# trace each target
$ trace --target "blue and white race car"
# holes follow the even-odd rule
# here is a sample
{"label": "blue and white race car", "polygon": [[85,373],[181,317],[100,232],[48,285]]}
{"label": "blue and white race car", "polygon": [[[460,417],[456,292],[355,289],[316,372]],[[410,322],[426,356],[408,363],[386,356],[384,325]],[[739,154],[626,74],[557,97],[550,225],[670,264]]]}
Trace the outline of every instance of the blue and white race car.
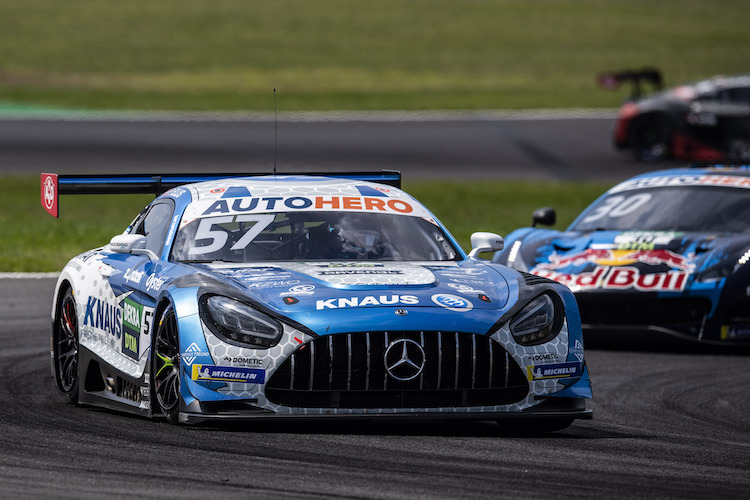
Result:
{"label": "blue and white race car", "polygon": [[[521,228],[508,235],[505,249],[497,253],[493,260],[519,270],[567,284],[576,294],[587,339],[627,338],[650,341],[679,338],[706,343],[726,344],[750,342],[750,190],[750,171],[746,168],[701,167],[664,170],[639,175],[614,186],[582,212],[566,231],[537,228]],[[543,209],[535,213],[535,220],[547,225],[554,224],[551,209]]]}
{"label": "blue and white race car", "polygon": [[474,233],[469,256],[425,207],[400,189],[400,173],[330,175],[271,175],[236,178],[224,176],[60,176],[42,173],[42,204],[56,216],[58,193],[163,192],[106,246],[77,255],[62,270],[56,288],[52,312],[51,367],[56,386],[74,403],[95,405],[186,424],[232,419],[293,418],[455,418],[522,422],[542,431],[566,428],[574,419],[592,417],[585,400],[592,397],[577,306],[573,294],[563,285],[477,258],[479,253],[501,249],[503,239],[491,233]]}

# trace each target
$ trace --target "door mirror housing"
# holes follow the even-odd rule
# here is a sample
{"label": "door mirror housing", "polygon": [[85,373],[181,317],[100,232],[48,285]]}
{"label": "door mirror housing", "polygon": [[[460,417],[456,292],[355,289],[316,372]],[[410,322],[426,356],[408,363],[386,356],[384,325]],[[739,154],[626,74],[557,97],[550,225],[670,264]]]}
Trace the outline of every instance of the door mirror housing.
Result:
{"label": "door mirror housing", "polygon": [[147,241],[145,235],[135,234],[121,234],[113,237],[110,241],[109,248],[112,252],[117,253],[139,255],[146,255],[152,260],[158,260],[158,256],[153,251],[146,249],[146,245]]}
{"label": "door mirror housing", "polygon": [[476,232],[471,235],[470,241],[471,240],[472,249],[468,257],[476,259],[480,253],[493,252],[502,250],[504,245],[504,241],[502,237],[494,233],[484,232]]}

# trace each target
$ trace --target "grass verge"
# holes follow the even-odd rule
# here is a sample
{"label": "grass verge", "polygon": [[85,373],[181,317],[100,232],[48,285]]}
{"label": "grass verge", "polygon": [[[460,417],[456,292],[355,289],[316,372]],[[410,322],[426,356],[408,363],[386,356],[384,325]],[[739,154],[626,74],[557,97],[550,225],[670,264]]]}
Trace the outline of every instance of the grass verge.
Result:
{"label": "grass verge", "polygon": [[231,0],[132,0],[106,3],[99,0],[3,0],[0,10],[0,102],[62,107],[108,109],[273,110],[272,88],[279,89],[279,110],[486,109],[616,107],[628,93],[627,87],[612,93],[595,88],[597,72],[655,66],[663,71],[669,85],[720,74],[746,72],[750,58],[749,1],[723,0],[720,4],[698,0],[382,0],[375,2],[344,0],[262,0],[250,2]]}

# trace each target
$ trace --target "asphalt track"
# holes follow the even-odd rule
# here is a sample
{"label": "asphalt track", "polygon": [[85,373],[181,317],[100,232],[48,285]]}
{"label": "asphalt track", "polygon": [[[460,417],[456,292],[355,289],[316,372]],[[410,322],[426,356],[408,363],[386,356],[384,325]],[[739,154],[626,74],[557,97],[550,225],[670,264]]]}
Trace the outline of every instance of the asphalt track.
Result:
{"label": "asphalt track", "polygon": [[269,115],[114,114],[42,116],[0,116],[0,173],[12,174],[48,172],[73,173],[272,172],[275,164],[278,172],[329,171],[396,169],[402,172],[404,179],[540,179],[554,181],[604,180],[616,182],[649,169],[612,147],[613,111],[559,111],[527,113],[430,113],[294,114],[280,113],[278,123]]}
{"label": "asphalt track", "polygon": [[628,350],[589,350],[586,355],[594,386],[594,420],[576,422],[565,431],[539,436],[505,434],[495,422],[432,424],[326,424],[314,423],[252,424],[242,427],[184,428],[107,411],[69,405],[55,392],[49,372],[49,314],[54,279],[0,279],[0,448],[0,498],[266,498],[278,495],[289,498],[746,498],[750,487],[750,413],[748,356]]}
{"label": "asphalt track", "polygon": [[[49,373],[49,316],[54,279],[0,279],[0,498],[200,498],[335,497],[358,498],[682,498],[747,497],[750,486],[750,412],[748,356],[740,353],[690,352],[676,348],[656,349],[641,344],[586,350],[594,388],[594,420],[577,422],[565,431],[539,436],[506,433],[493,422],[433,424],[355,424],[287,423],[222,427],[182,428],[107,411],[69,405],[55,392]],[[576,180],[593,179],[620,180],[646,168],[610,149],[611,117],[499,117],[494,115],[415,120],[407,116],[311,120],[305,116],[279,121],[278,170],[397,168],[408,178],[519,178]],[[205,171],[207,164],[216,170],[239,171],[273,167],[273,119],[213,119],[141,117],[146,121],[101,118],[41,120],[22,118],[0,120],[0,173],[35,173],[47,170],[69,173],[114,172]]]}

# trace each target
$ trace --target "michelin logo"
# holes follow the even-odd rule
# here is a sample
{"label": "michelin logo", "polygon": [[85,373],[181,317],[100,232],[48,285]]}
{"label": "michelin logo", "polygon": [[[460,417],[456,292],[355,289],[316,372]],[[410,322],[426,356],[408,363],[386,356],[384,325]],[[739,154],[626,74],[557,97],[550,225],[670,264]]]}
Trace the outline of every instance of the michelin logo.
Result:
{"label": "michelin logo", "polygon": [[581,375],[582,365],[577,362],[564,363],[543,365],[533,365],[527,366],[527,376],[528,380],[535,380],[577,377]]}
{"label": "michelin logo", "polygon": [[192,367],[192,379],[198,381],[208,381],[231,382],[257,384],[263,384],[265,381],[265,370],[252,368],[206,365],[194,364]]}

